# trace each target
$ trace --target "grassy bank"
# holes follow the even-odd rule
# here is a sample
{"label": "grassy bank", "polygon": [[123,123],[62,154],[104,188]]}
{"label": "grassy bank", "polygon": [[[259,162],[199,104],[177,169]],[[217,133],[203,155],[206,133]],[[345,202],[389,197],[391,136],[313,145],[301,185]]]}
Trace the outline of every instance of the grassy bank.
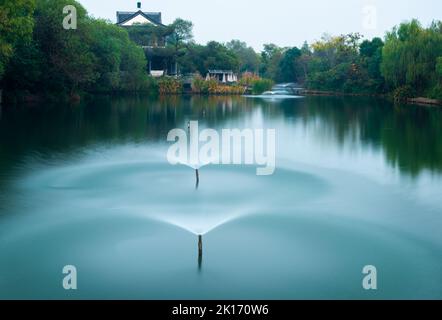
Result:
{"label": "grassy bank", "polygon": [[231,83],[230,84],[222,83],[214,79],[205,79],[198,75],[193,77],[190,82],[180,78],[170,77],[164,77],[153,80],[157,83],[153,87],[157,87],[157,93],[161,95],[174,94],[180,94],[184,93],[188,94],[209,95],[242,95],[248,92],[255,94],[260,94],[271,89],[274,83],[272,80],[260,78],[259,76],[253,75],[245,73],[247,74],[243,74],[239,82]]}

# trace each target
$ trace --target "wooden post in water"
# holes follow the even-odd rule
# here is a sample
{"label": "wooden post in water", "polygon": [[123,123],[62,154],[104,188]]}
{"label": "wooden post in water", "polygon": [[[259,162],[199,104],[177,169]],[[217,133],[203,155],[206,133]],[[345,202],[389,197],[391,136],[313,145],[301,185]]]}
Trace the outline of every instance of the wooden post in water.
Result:
{"label": "wooden post in water", "polygon": [[195,170],[196,176],[196,189],[198,189],[199,185],[199,169],[197,169]]}
{"label": "wooden post in water", "polygon": [[199,235],[198,238],[198,250],[199,256],[202,256],[203,252],[202,239],[202,235]]}
{"label": "wooden post in water", "polygon": [[198,238],[198,266],[200,270],[202,266],[203,249],[202,239],[202,235],[199,235]]}
{"label": "wooden post in water", "polygon": [[[196,187],[194,188],[198,189],[199,185],[199,169],[195,169],[196,181]],[[188,125],[188,131],[190,135],[190,133],[191,125],[189,120]]]}

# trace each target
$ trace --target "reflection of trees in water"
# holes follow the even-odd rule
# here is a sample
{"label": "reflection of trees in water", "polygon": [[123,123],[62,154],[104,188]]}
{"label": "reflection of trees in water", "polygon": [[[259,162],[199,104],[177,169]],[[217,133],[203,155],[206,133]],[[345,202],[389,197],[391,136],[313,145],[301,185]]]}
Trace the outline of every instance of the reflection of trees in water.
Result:
{"label": "reflection of trees in water", "polygon": [[403,171],[416,175],[423,169],[428,169],[432,171],[442,171],[442,114],[441,110],[430,110],[424,107],[416,107],[404,106],[399,108],[384,119],[384,129],[381,135],[382,146],[384,147],[387,158],[391,163],[398,166]]}
{"label": "reflection of trees in water", "polygon": [[145,96],[132,96],[112,97],[100,96],[76,106],[62,105],[57,103],[31,108],[27,107],[11,108],[4,107],[0,121],[0,171],[10,167],[28,153],[37,152],[43,157],[51,157],[51,152],[78,152],[79,148],[94,144],[106,143],[159,141],[164,143],[169,130],[179,127],[184,129],[188,120],[199,120],[208,126],[214,126],[239,117],[250,110],[254,106],[240,97],[169,96],[156,98]]}
{"label": "reflection of trees in water", "polygon": [[234,120],[240,121],[258,109],[267,120],[276,119],[297,125],[300,121],[322,139],[331,139],[340,145],[355,143],[382,149],[389,163],[400,168],[401,172],[416,175],[423,169],[442,172],[442,110],[437,108],[416,107],[410,106],[393,107],[387,102],[369,98],[309,97],[305,99],[290,99],[277,102],[258,99],[245,99],[241,97],[211,96],[169,96],[154,98],[143,96],[132,96],[128,97],[100,97],[76,106],[49,105],[43,108],[4,109],[0,122],[0,171],[16,162],[23,154],[36,151],[50,156],[50,152],[74,152],[80,148],[95,143],[165,141],[168,131],[174,128],[186,128],[188,120],[199,120],[202,125],[214,128],[231,127]]}
{"label": "reflection of trees in water", "polygon": [[394,107],[386,101],[367,98],[353,98],[349,97],[339,98],[310,97],[301,102],[296,108],[283,107],[285,117],[301,118],[305,125],[318,122],[318,135],[324,137],[330,137],[340,145],[353,142],[382,149],[388,162],[393,166],[399,168],[401,172],[415,176],[425,169],[433,171],[442,172],[442,125],[442,109],[406,105]]}

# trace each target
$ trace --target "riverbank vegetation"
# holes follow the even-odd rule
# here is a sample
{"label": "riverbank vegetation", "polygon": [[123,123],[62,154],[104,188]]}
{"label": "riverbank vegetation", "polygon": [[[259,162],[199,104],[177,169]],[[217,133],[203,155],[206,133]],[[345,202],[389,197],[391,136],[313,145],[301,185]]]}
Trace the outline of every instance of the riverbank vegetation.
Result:
{"label": "riverbank vegetation", "polygon": [[263,65],[261,70],[266,76],[279,81],[296,81],[303,84],[308,89],[354,94],[391,94],[398,100],[419,96],[436,99],[442,99],[442,23],[438,21],[425,28],[416,20],[403,23],[386,34],[385,39],[375,38],[371,40],[363,40],[361,34],[351,34],[332,37],[327,35],[323,36],[321,40],[309,45],[305,43],[301,49],[295,48],[286,49],[277,47],[273,45],[266,45],[262,54]]}
{"label": "riverbank vegetation", "polygon": [[230,85],[220,84],[217,80],[211,79],[207,80],[198,75],[193,78],[191,88],[191,92],[195,94],[210,95],[208,94],[221,95],[240,95],[244,94],[246,90],[245,86],[238,84]]}
{"label": "riverbank vegetation", "polygon": [[[21,20],[30,21],[31,27],[26,28],[26,36],[17,36],[17,40],[13,42],[13,54],[9,57],[1,79],[4,90],[26,92],[30,95],[40,95],[58,93],[66,93],[72,95],[83,92],[136,91],[147,89],[150,83],[145,71],[146,61],[143,49],[130,40],[126,31],[106,21],[89,17],[85,9],[79,4],[73,1],[59,0],[21,0],[17,2],[7,1],[7,9],[2,9],[8,20],[11,12],[20,12]],[[74,4],[77,9],[77,30],[63,30],[62,22],[64,17],[63,8],[68,4]],[[22,11],[23,1],[27,6],[28,10]]]}
{"label": "riverbank vegetation", "polygon": [[241,78],[239,82],[240,85],[244,87],[249,88],[252,94],[258,95],[270,90],[271,90],[274,85],[274,81],[270,79],[266,79],[262,78],[255,74],[248,72],[244,73],[243,73]]}
{"label": "riverbank vegetation", "polygon": [[[147,69],[149,56],[139,43],[146,47],[160,45],[163,51],[174,61],[176,73],[194,75],[191,86],[191,92],[201,94],[242,94],[246,91],[258,94],[270,89],[274,83],[295,82],[312,91],[323,91],[347,94],[392,95],[398,100],[415,97],[442,99],[442,23],[437,21],[425,28],[416,20],[405,22],[386,33],[384,38],[365,39],[357,33],[335,36],[325,35],[319,40],[311,44],[305,43],[300,47],[281,48],[274,44],[265,44],[262,52],[258,53],[244,42],[236,40],[226,43],[212,41],[204,45],[193,42],[192,22],[178,19],[169,26],[121,28],[108,21],[92,18],[80,4],[72,0],[19,0],[15,1],[0,1],[0,88],[10,92],[18,92],[20,97],[32,97],[59,93],[74,97],[82,93],[146,92],[157,93],[183,93],[183,82],[178,79],[155,79],[147,75]],[[236,85],[219,84],[204,78],[209,69],[231,70],[244,77]],[[69,3],[77,8],[78,25],[76,30],[63,30],[62,23],[64,18],[63,9]]]}

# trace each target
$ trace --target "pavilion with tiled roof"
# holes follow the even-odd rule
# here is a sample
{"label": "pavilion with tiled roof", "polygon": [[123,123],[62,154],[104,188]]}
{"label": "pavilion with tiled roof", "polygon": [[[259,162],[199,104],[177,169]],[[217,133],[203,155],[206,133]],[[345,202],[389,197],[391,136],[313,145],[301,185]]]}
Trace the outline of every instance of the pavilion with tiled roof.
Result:
{"label": "pavilion with tiled roof", "polygon": [[166,41],[167,35],[170,31],[162,22],[162,16],[161,12],[144,12],[141,8],[141,2],[137,2],[137,9],[139,10],[133,12],[125,11],[118,11],[116,15],[117,19],[117,25],[127,29],[132,40],[144,49],[148,63],[148,73],[153,76],[173,75],[177,73],[177,66],[173,58],[173,54],[166,47]]}
{"label": "pavilion with tiled roof", "polygon": [[138,11],[133,12],[123,11],[117,11],[117,25],[122,26],[130,26],[142,24],[152,24],[158,26],[163,26],[162,21],[162,17],[161,12],[143,12],[141,9],[141,4],[139,1],[137,4]]}

